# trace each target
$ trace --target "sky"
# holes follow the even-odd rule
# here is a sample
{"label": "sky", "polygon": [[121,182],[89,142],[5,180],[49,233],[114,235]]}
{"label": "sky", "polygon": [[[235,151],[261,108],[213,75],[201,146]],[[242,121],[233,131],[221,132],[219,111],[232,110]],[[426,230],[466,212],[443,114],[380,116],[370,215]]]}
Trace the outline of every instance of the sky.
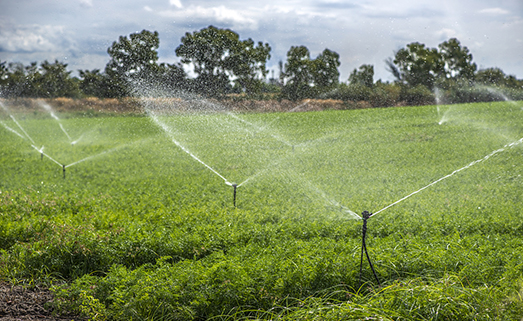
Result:
{"label": "sky", "polygon": [[230,29],[239,34],[241,40],[249,38],[269,44],[272,48],[267,67],[278,78],[278,61],[286,62],[286,54],[292,46],[306,45],[313,59],[326,48],[340,54],[340,81],[346,82],[351,72],[365,63],[374,66],[375,80],[390,81],[395,80],[383,62],[411,42],[420,42],[431,48],[451,38],[456,38],[473,54],[473,61],[481,68],[500,67],[505,73],[523,80],[523,0],[347,0],[275,0],[255,1],[225,0],[221,1],[201,0],[196,1],[176,0],[0,0],[0,61],[30,63],[57,60],[68,64],[67,69],[77,76],[77,70],[104,69],[109,59],[107,48],[120,37],[145,30],[158,31],[160,39],[159,62],[173,63],[179,61],[174,52],[187,32],[192,33],[212,25],[218,28]]}

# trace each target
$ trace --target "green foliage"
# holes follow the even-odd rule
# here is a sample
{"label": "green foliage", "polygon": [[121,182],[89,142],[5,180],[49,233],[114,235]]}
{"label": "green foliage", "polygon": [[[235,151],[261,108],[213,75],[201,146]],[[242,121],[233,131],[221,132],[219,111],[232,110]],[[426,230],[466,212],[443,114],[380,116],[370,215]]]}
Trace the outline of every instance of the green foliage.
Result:
{"label": "green foliage", "polygon": [[428,88],[422,85],[418,85],[414,87],[409,87],[403,86],[399,97],[400,101],[404,101],[407,105],[414,106],[433,104],[435,103],[434,95]]}
{"label": "green foliage", "polygon": [[[63,117],[60,123],[45,114],[14,114],[20,125],[45,152],[62,164],[77,164],[67,168],[67,178],[62,178],[62,167],[39,154],[28,141],[12,132],[21,130],[6,113],[1,114],[0,133],[0,279],[12,282],[55,282],[56,308],[78,312],[93,320],[166,319],[265,319],[280,320],[389,319],[396,320],[477,319],[520,320],[523,312],[522,294],[523,262],[521,173],[518,168],[522,154],[522,144],[506,145],[522,138],[521,102],[510,102],[321,112],[268,114],[186,113],[171,114],[166,111],[156,119],[168,129],[167,134],[148,117]],[[367,245],[383,287],[378,287],[367,264],[363,265],[362,288],[359,283],[361,223],[345,209],[376,211],[502,147],[506,149],[370,218]],[[232,207],[232,189],[224,181],[176,145],[175,140],[230,181],[244,184],[238,188],[237,208]],[[399,86],[376,83],[372,92],[378,89],[399,95]],[[60,126],[74,139],[82,137],[73,147]]]}
{"label": "green foliage", "polygon": [[359,66],[359,70],[355,69],[353,71],[350,75],[349,78],[349,83],[352,84],[358,84],[366,86],[370,88],[372,88],[374,83],[373,76],[374,78],[374,67],[371,65],[364,65],[366,64]]}
{"label": "green foliage", "polygon": [[[79,70],[80,79],[71,76],[71,72],[66,70],[67,64],[56,61],[52,63],[45,61],[39,67],[36,61],[26,66],[20,63],[0,62],[0,90],[2,97],[63,97],[80,98],[86,96],[105,98],[119,98],[139,96],[145,94],[138,88],[145,85],[162,89],[148,92],[150,96],[159,97],[201,96],[216,98],[224,98],[233,93],[235,98],[262,100],[268,98],[297,100],[308,99],[342,99],[349,108],[360,108],[426,104],[434,101],[429,92],[444,91],[444,103],[461,103],[504,100],[498,95],[485,94],[483,88],[475,89],[474,86],[489,86],[512,100],[520,100],[523,95],[523,81],[512,75],[506,75],[500,68],[487,68],[478,71],[468,47],[462,46],[458,39],[452,38],[431,49],[418,42],[409,43],[384,62],[397,81],[393,84],[384,83],[379,80],[374,84],[374,66],[364,64],[350,74],[347,84],[339,82],[340,54],[325,48],[314,60],[306,46],[294,46],[289,49],[286,62],[279,61],[279,80],[272,77],[266,82],[267,71],[266,64],[270,57],[271,48],[268,43],[255,42],[251,39],[241,40],[236,32],[211,26],[192,33],[187,33],[181,39],[181,43],[175,50],[176,55],[181,58],[181,63],[170,64],[158,62],[159,33],[145,30],[121,37],[107,49],[110,59],[102,73],[99,69]],[[189,78],[182,65],[193,68],[198,77]]]}
{"label": "green foliage", "polygon": [[522,85],[520,81],[518,85],[517,82],[513,81],[513,77],[507,79],[505,73],[501,69],[497,68],[485,68],[487,69],[482,69],[478,71],[475,78],[476,82],[483,85],[492,86],[501,86],[508,85],[508,87],[512,87],[521,88]]}
{"label": "green foliage", "polygon": [[104,74],[100,73],[100,69],[95,69],[91,71],[87,70],[79,70],[79,75],[81,79],[79,87],[86,96],[101,97],[110,97],[110,93],[106,91],[107,84],[110,80]]}
{"label": "green foliage", "polygon": [[297,100],[307,98],[313,98],[330,91],[335,90],[338,84],[339,74],[338,68],[340,64],[339,60],[339,56],[336,52],[326,49],[315,59],[311,59],[309,51],[305,46],[292,46],[287,54],[287,61],[285,65],[285,71],[283,75],[285,83],[282,89],[282,96],[291,100]]}
{"label": "green foliage", "polygon": [[472,56],[467,47],[461,47],[460,41],[455,38],[452,38],[438,45],[438,46],[442,59],[445,65],[444,70],[446,79],[451,79],[466,80],[470,81],[474,79],[474,75],[477,69],[477,65],[472,62]]}
{"label": "green foliage", "polygon": [[414,42],[399,50],[395,56],[394,63],[400,71],[400,80],[413,87],[416,86],[421,85],[432,90],[435,79],[444,71],[444,63],[440,52],[433,48],[426,48],[424,44]]}
{"label": "green foliage", "polygon": [[133,79],[148,79],[155,76],[158,72],[159,67],[157,63],[158,58],[159,36],[157,31],[151,32],[143,29],[140,33],[134,33],[129,35],[129,37],[120,36],[118,42],[115,41],[107,51],[110,57],[110,59],[105,68],[105,72],[109,80],[108,84],[109,86],[110,97],[125,97],[130,95],[129,86],[129,82]]}
{"label": "green foliage", "polygon": [[46,60],[38,67],[36,62],[24,67],[22,64],[16,63],[9,64],[9,68],[3,72],[2,91],[2,96],[7,97],[41,97],[45,98],[64,97],[70,97],[77,98],[80,94],[79,87],[77,81],[70,76],[71,71],[66,70],[67,64],[62,63],[57,60],[53,63],[50,63]]}
{"label": "green foliage", "polygon": [[219,97],[231,90],[230,82],[234,79],[230,78],[235,76],[237,84],[248,93],[259,93],[261,89],[261,82],[267,73],[265,65],[270,56],[270,46],[259,41],[257,47],[252,39],[240,41],[238,34],[228,29],[221,29],[210,26],[192,34],[188,33],[181,39],[182,44],[174,50],[178,56],[182,58],[182,63],[193,65],[197,76],[193,90],[202,94],[213,97]]}
{"label": "green foliage", "polygon": [[438,49],[434,48],[426,48],[424,44],[416,42],[410,44],[396,52],[394,59],[385,60],[390,70],[397,80],[412,87],[422,85],[432,90],[436,81],[442,82],[447,79],[472,82],[477,68],[476,64],[472,62],[472,56],[467,47],[462,47],[459,41],[455,37],[438,45]]}

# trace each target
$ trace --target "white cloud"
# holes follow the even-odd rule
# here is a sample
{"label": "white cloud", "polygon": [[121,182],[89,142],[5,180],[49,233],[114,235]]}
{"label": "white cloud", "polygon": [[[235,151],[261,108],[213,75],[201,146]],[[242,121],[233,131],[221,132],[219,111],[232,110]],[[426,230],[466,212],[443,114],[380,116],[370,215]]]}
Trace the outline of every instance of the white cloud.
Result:
{"label": "white cloud", "polygon": [[90,8],[94,6],[93,5],[92,0],[79,0],[80,4],[82,7],[86,7]]}
{"label": "white cloud", "polygon": [[41,26],[37,25],[31,25],[27,26],[20,26],[8,28],[4,26],[0,29],[0,51],[15,52],[50,52],[58,49],[63,46],[67,39],[64,35],[64,28],[61,26],[55,26],[45,25]]}
{"label": "white cloud", "polygon": [[188,21],[189,20],[208,20],[210,25],[214,22],[230,24],[234,27],[243,28],[254,30],[259,26],[256,20],[247,16],[245,12],[224,7],[226,6],[212,7],[193,6],[181,11],[166,10],[159,12],[159,15],[165,17]]}
{"label": "white cloud", "polygon": [[146,5],[143,9],[148,12],[152,12],[153,10],[153,9]]}
{"label": "white cloud", "polygon": [[436,35],[440,38],[446,39],[453,38],[457,37],[457,33],[458,34],[456,30],[447,28],[444,28],[436,32]]}
{"label": "white cloud", "polygon": [[477,11],[482,14],[495,15],[505,15],[510,13],[510,12],[504,9],[498,8],[486,8],[488,9],[484,9]]}
{"label": "white cloud", "polygon": [[174,6],[181,9],[183,7],[181,1],[179,0],[170,0],[169,3]]}

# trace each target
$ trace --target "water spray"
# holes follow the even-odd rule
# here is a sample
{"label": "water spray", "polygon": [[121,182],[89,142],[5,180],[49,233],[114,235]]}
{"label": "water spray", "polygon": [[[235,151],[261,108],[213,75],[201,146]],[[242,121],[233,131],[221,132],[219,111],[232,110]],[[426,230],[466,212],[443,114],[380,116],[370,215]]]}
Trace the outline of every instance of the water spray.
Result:
{"label": "water spray", "polygon": [[6,129],[15,134],[21,138],[25,140],[27,138],[25,137],[21,134],[12,128],[7,125],[2,121],[0,121],[0,122]]}
{"label": "water spray", "polygon": [[381,285],[374,268],[367,250],[365,239],[366,241],[367,221],[372,215],[373,214],[367,211],[363,211],[362,214],[363,223],[362,230],[362,245],[360,263],[360,268],[359,287],[361,287],[362,276],[363,262],[363,253],[365,252],[368,261],[375,278],[379,286],[380,285]]}
{"label": "water spray", "polygon": [[518,145],[523,143],[523,138],[520,139],[511,143],[506,144],[501,148],[494,151],[482,158],[474,161],[465,166],[454,171],[423,187],[400,199],[394,202],[374,213],[369,216],[373,216],[399,203],[420,192],[436,184],[441,181],[450,177],[479,163],[488,159],[493,156],[497,154],[505,151],[510,148],[512,148]]}
{"label": "water spray", "polygon": [[34,140],[32,139],[20,124],[13,115],[9,114],[10,117],[20,129],[30,141],[34,144],[35,144]]}
{"label": "water spray", "polygon": [[156,115],[150,110],[147,110],[147,111],[151,117],[152,120],[163,129],[166,134],[170,137],[172,142],[190,156],[195,160],[197,161],[207,168],[222,179],[223,179],[226,184],[231,185],[226,178],[210,166],[204,162],[194,154],[186,147],[183,145],[177,140],[175,138],[172,132],[168,126],[164,123],[160,121]]}

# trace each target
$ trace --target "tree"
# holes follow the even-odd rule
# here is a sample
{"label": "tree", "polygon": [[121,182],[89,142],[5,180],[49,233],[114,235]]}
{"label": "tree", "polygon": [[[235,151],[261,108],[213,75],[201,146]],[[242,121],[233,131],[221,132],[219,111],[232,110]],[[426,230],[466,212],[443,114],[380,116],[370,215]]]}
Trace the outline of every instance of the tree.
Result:
{"label": "tree", "polygon": [[499,86],[504,85],[505,81],[505,73],[499,68],[486,68],[488,69],[483,69],[478,71],[475,78],[478,83],[486,85],[490,85]]}
{"label": "tree", "polygon": [[386,62],[388,69],[400,83],[404,83],[413,87],[419,85],[423,85],[432,90],[436,81],[441,85],[449,87],[454,86],[459,83],[470,82],[473,80],[477,68],[476,64],[472,62],[472,56],[467,47],[462,47],[459,41],[455,38],[452,38],[438,45],[438,49],[432,48],[426,48],[424,44],[416,42],[410,44],[396,52],[394,60],[389,58]]}
{"label": "tree", "polygon": [[444,63],[441,54],[434,48],[426,48],[424,44],[414,42],[399,50],[395,55],[395,59],[392,61],[388,61],[389,68],[400,81],[414,87],[418,85],[422,85],[432,90],[436,78],[444,72]]}
{"label": "tree", "polygon": [[263,84],[263,81],[267,74],[266,63],[270,57],[271,47],[266,43],[258,42],[258,46],[255,46],[254,41],[249,38],[249,39],[239,42],[232,52],[230,57],[226,61],[226,69],[230,69],[236,78],[237,76],[236,82],[240,85],[243,90],[249,94],[258,93],[260,92]]}
{"label": "tree", "polygon": [[467,47],[462,47],[459,41],[455,38],[452,38],[438,45],[439,51],[440,54],[444,63],[444,74],[446,79],[465,80],[473,81],[474,75],[477,69],[477,65],[472,62],[472,54],[470,54]]}
{"label": "tree", "polygon": [[283,95],[292,100],[297,100],[310,96],[310,86],[312,83],[311,64],[310,53],[307,47],[303,46],[292,46],[287,53],[287,61],[285,64],[285,70],[284,74],[286,80],[282,92]]}
{"label": "tree", "polygon": [[210,26],[192,34],[188,33],[181,39],[182,44],[175,50],[177,56],[182,57],[181,62],[185,64],[192,64],[197,75],[195,82],[196,86],[195,90],[208,96],[220,96],[231,90],[231,83],[234,79],[248,93],[258,92],[261,88],[261,78],[267,76],[265,66],[271,49],[268,44],[259,43],[256,47],[252,38],[241,42],[238,34],[228,29],[220,29]]}
{"label": "tree", "polygon": [[374,75],[374,69],[373,65],[368,65],[364,64],[359,67],[359,71],[358,69],[354,69],[352,73],[350,75],[348,80],[351,85],[359,84],[367,87],[372,88],[374,83],[373,79]]}
{"label": "tree", "polygon": [[7,82],[9,75],[9,71],[7,67],[7,63],[5,60],[4,62],[0,62],[0,85],[4,85],[8,83]]}
{"label": "tree", "polygon": [[107,87],[108,80],[105,74],[101,73],[99,69],[93,69],[92,71],[86,70],[78,70],[81,79],[79,85],[79,87],[85,95],[103,98],[108,96],[106,89]]}
{"label": "tree", "polygon": [[120,36],[118,42],[115,41],[107,51],[111,59],[106,65],[105,72],[109,79],[108,88],[109,96],[120,97],[130,94],[129,81],[136,79],[149,79],[156,76],[159,70],[158,62],[159,35],[157,31],[151,32],[143,29],[140,33],[133,33],[128,37]]}
{"label": "tree", "polygon": [[33,95],[37,97],[48,97],[52,98],[59,97],[78,97],[80,93],[78,83],[70,76],[71,72],[66,70],[67,64],[60,62],[56,59],[54,63],[49,63],[46,59],[41,65],[41,72],[34,75],[37,76],[33,79],[35,91]]}
{"label": "tree", "polygon": [[7,77],[4,81],[3,91],[2,95],[9,97],[36,97],[36,91],[34,87],[36,78],[40,77],[37,62],[33,62],[29,65],[25,66],[21,63],[9,63],[7,69]]}
{"label": "tree", "polygon": [[70,76],[71,71],[67,71],[67,64],[57,61],[51,63],[46,60],[38,66],[36,62],[33,62],[29,65],[25,66],[21,63],[9,63],[7,68],[4,67],[3,74],[1,82],[2,86],[2,95],[6,97],[78,97],[80,94],[77,79]]}
{"label": "tree", "polygon": [[335,52],[326,49],[315,58],[317,59],[311,60],[308,48],[304,46],[292,46],[287,54],[287,61],[285,65],[284,78],[285,82],[282,91],[283,96],[292,100],[315,97],[321,94],[329,91],[335,88],[339,81],[339,73],[338,68],[340,64],[339,59],[339,55]]}
{"label": "tree", "polygon": [[312,75],[313,83],[318,94],[323,93],[329,91],[333,89],[338,85],[340,73],[339,74],[338,68],[340,65],[339,54],[335,52],[328,49],[324,49],[324,51],[318,55],[318,57],[311,62],[311,71]]}
{"label": "tree", "polygon": [[172,64],[161,63],[159,66],[159,72],[155,79],[171,92],[187,90],[188,89],[187,80],[187,76],[185,71],[180,63]]}

